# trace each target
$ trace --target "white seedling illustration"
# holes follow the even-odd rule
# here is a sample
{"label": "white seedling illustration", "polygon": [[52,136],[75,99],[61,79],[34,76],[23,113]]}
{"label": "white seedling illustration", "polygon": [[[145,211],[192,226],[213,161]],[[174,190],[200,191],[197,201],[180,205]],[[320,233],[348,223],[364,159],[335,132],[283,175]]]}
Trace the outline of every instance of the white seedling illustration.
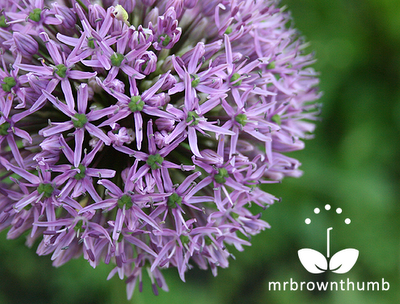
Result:
{"label": "white seedling illustration", "polygon": [[[319,274],[329,270],[335,273],[343,274],[348,272],[355,264],[358,258],[359,252],[357,249],[351,248],[344,249],[336,253],[330,258],[330,231],[334,229],[330,226],[327,230],[327,250],[326,257],[319,252],[313,249],[307,248],[301,249],[297,252],[301,263],[308,272],[315,274]],[[340,208],[336,208],[336,213],[340,214],[343,210]],[[313,212],[317,214],[320,212],[319,208],[315,208]],[[308,217],[305,222],[305,223],[310,225],[311,221]],[[350,224],[350,219],[346,217],[345,222],[346,224]],[[330,210],[330,205],[326,205],[325,208],[326,210]],[[329,262],[329,269],[328,266],[328,260]]]}

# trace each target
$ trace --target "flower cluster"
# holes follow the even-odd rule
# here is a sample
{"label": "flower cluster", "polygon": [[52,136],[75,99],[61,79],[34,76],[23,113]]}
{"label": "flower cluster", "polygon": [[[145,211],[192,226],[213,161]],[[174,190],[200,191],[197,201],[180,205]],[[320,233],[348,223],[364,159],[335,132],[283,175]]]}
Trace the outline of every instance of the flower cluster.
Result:
{"label": "flower cluster", "polygon": [[94,267],[103,261],[116,264],[109,277],[117,273],[121,279],[126,278],[128,297],[132,296],[137,280],[141,291],[142,270],[148,270],[155,294],[158,288],[168,290],[160,269],[176,266],[182,281],[186,271],[196,264],[203,269],[210,267],[215,276],[218,267],[227,267],[231,256],[228,245],[243,251],[243,245],[250,245],[248,239],[269,225],[248,210],[251,203],[265,209],[277,199],[264,191],[267,183],[277,182],[286,176],[300,176],[299,161],[282,154],[303,148],[303,139],[311,136],[318,110],[315,100],[319,97],[316,74],[310,66],[313,56],[304,52],[306,45],[290,23],[290,15],[279,8],[274,0],[114,0],[90,1],[2,0],[0,6],[0,230],[8,229],[8,238],[16,238],[28,230],[27,243],[30,247],[38,240],[38,255],[51,255],[55,267],[81,255]]}

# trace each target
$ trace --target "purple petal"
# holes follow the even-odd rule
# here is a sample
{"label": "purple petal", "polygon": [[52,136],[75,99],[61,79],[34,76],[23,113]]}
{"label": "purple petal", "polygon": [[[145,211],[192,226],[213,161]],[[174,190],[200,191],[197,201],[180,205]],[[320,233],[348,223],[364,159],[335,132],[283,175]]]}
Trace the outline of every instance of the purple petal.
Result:
{"label": "purple petal", "polygon": [[204,43],[200,42],[199,42],[194,49],[194,51],[189,62],[188,67],[188,72],[191,73],[196,73],[197,71],[197,65],[199,61],[204,54],[205,52],[205,48]]}
{"label": "purple petal", "polygon": [[61,82],[61,87],[64,94],[65,99],[67,104],[68,109],[72,112],[74,111],[75,105],[75,101],[73,96],[72,91],[71,85],[68,79],[62,79]]}
{"label": "purple petal", "polygon": [[140,112],[136,112],[134,113],[135,123],[136,141],[138,150],[141,150],[141,146],[143,137],[143,121],[142,116]]}
{"label": "purple petal", "polygon": [[129,242],[142,249],[146,252],[152,255],[152,256],[157,257],[157,254],[142,241],[132,236],[125,236],[124,239]]}
{"label": "purple petal", "polygon": [[77,94],[77,104],[78,112],[81,113],[86,113],[87,106],[88,100],[88,89],[87,84],[84,84],[84,83],[79,86]]}
{"label": "purple petal", "polygon": [[56,134],[60,134],[65,131],[69,130],[73,128],[73,124],[72,121],[66,121],[68,122],[58,123],[52,123],[52,124],[48,129],[44,129],[40,132],[39,130],[39,134],[41,134],[46,137],[48,137]]}
{"label": "purple petal", "polygon": [[135,181],[139,179],[147,173],[150,169],[149,165],[145,164],[147,165],[142,166],[131,178],[131,181],[135,182]]}
{"label": "purple petal", "polygon": [[22,177],[34,185],[39,185],[41,181],[40,180],[38,176],[32,174],[25,170],[15,166],[11,164],[7,161],[3,161],[1,157],[0,160],[0,161],[3,166],[8,170],[11,170],[18,175]]}
{"label": "purple petal", "polygon": [[168,72],[161,77],[152,87],[147,90],[141,95],[142,99],[142,100],[146,101],[146,100],[151,98],[161,87],[164,83],[170,72],[169,70]]}
{"label": "purple petal", "polygon": [[174,54],[171,59],[175,70],[178,74],[181,79],[184,79],[185,75],[185,72],[182,68],[178,62],[179,60],[183,63],[181,59],[180,58],[175,56]]}
{"label": "purple petal", "polygon": [[191,77],[187,72],[185,75],[184,81],[185,83],[185,98],[184,102],[185,108],[187,111],[192,111],[194,108],[195,103],[196,105],[195,98],[195,90],[192,88],[191,83],[192,82]]}
{"label": "purple petal", "polygon": [[57,39],[65,44],[72,46],[74,46],[78,43],[79,39],[77,38],[71,37],[58,33],[56,37],[57,37]]}
{"label": "purple petal", "polygon": [[112,193],[118,196],[122,196],[123,194],[123,193],[119,187],[118,187],[112,182],[108,180],[103,179],[98,181],[98,184],[102,185],[106,188]]}
{"label": "purple petal", "polygon": [[168,168],[165,168],[164,165],[161,169],[161,173],[163,178],[165,191],[168,192],[172,192],[173,190],[173,186],[172,181],[169,174]]}
{"label": "purple petal", "polygon": [[109,70],[111,69],[111,65],[109,57],[108,57],[103,54],[98,54],[98,60],[101,66],[108,71]]}
{"label": "purple petal", "polygon": [[188,130],[188,138],[190,147],[194,155],[195,155],[201,158],[201,154],[199,151],[197,143],[197,137],[195,128],[191,127],[189,127]]}
{"label": "purple petal", "polygon": [[85,166],[88,166],[93,160],[98,151],[103,147],[103,143],[102,141],[98,141],[96,145],[90,153],[85,156],[82,162]]}
{"label": "purple petal", "polygon": [[63,201],[63,203],[65,203],[71,207],[77,210],[81,210],[82,208],[82,206],[74,200],[73,199],[69,197],[65,197]]}
{"label": "purple petal", "polygon": [[140,208],[136,206],[132,206],[132,207],[134,210],[134,212],[135,216],[136,216],[153,227],[157,230],[162,231],[161,229],[155,221],[141,210]]}
{"label": "purple petal", "polygon": [[185,121],[181,121],[168,136],[164,139],[166,144],[168,144],[172,142],[173,140],[184,132],[186,128],[186,123]]}
{"label": "purple petal", "polygon": [[[211,98],[200,105],[200,111],[202,114],[206,113],[215,108],[220,104],[220,98]],[[227,96],[225,95],[222,97],[224,98]]]}
{"label": "purple petal", "polygon": [[185,197],[186,200],[188,200],[195,194],[200,190],[211,183],[213,179],[211,176],[207,176],[189,191],[189,192]]}
{"label": "purple petal", "polygon": [[74,161],[74,167],[78,167],[81,161],[82,153],[82,149],[84,138],[84,129],[77,129],[75,133],[75,142]]}
{"label": "purple petal", "polygon": [[[72,107],[72,110],[63,103],[48,92],[49,91],[44,90],[43,93],[44,96],[55,106],[62,112],[67,115],[71,117],[73,117],[76,113],[74,109]],[[71,93],[72,95],[72,92]]]}
{"label": "purple petal", "polygon": [[[96,67],[101,68],[103,67],[102,63],[98,60],[81,60],[81,62],[85,65],[89,67]],[[68,72],[70,73],[68,73],[70,77],[76,79],[73,77],[77,76],[77,74],[75,74],[75,70],[71,71]],[[81,72],[80,70],[80,73],[88,73],[86,72]],[[80,77],[76,78],[77,79],[80,79],[78,78]],[[74,73],[72,73],[73,71]]]}
{"label": "purple petal", "polygon": [[186,191],[186,190],[194,180],[200,176],[201,174],[201,172],[195,172],[186,178],[177,189],[176,191],[181,194]]}
{"label": "purple petal", "polygon": [[87,168],[86,171],[86,173],[88,176],[102,178],[110,178],[114,177],[116,172],[114,170],[108,169],[89,168]]}
{"label": "purple petal", "polygon": [[31,143],[32,143],[32,139],[29,134],[29,133],[25,131],[18,128],[14,127],[13,131],[15,135],[26,140]]}
{"label": "purple petal", "polygon": [[147,134],[148,142],[149,154],[155,154],[157,150],[156,151],[156,147],[155,140],[153,130],[153,125],[152,120],[149,120],[147,126]]}
{"label": "purple petal", "polygon": [[132,77],[136,79],[141,79],[145,78],[145,75],[142,74],[138,72],[138,71],[131,67],[126,64],[122,64],[121,67],[122,71],[126,73],[129,77]]}
{"label": "purple petal", "polygon": [[65,140],[63,136],[61,135],[59,139],[61,145],[60,149],[61,148],[64,154],[67,158],[70,163],[73,164],[74,162],[74,153],[70,147],[68,145]]}
{"label": "purple petal", "polygon": [[25,165],[23,159],[19,151],[19,149],[16,143],[13,135],[9,135],[7,138],[8,144],[15,159],[19,166],[23,167],[24,169]]}
{"label": "purple petal", "polygon": [[[90,73],[91,72],[86,72],[75,70],[69,70],[68,72],[68,76],[69,78],[78,80],[83,79],[89,79],[96,76],[97,74],[96,72]],[[102,67],[100,66],[93,66],[96,67]],[[84,61],[88,61],[90,60],[86,60]]]}
{"label": "purple petal", "polygon": [[36,73],[45,76],[49,76],[53,75],[53,69],[49,67],[42,66],[38,66],[25,64],[18,64],[17,67],[21,69],[26,71]]}
{"label": "purple petal", "polygon": [[157,266],[158,266],[161,261],[165,256],[170,249],[174,246],[175,246],[175,239],[170,240],[168,243],[164,245],[163,249],[159,252],[157,257],[154,261],[151,268],[151,271],[154,271]]}
{"label": "purple petal", "polygon": [[119,70],[119,68],[113,66],[110,70],[105,80],[104,81],[105,84],[107,84],[114,80],[118,74]]}
{"label": "purple petal", "polygon": [[204,130],[216,133],[217,134],[233,135],[236,134],[232,131],[222,127],[215,126],[208,122],[200,121],[199,122],[198,127]]}
{"label": "purple petal", "polygon": [[79,214],[83,214],[82,213],[94,210],[101,209],[105,210],[106,209],[113,208],[116,206],[117,200],[115,199],[106,199],[93,204],[89,205],[85,207],[79,211]]}
{"label": "purple petal", "polygon": [[89,181],[89,178],[84,178],[82,181],[85,190],[86,190],[96,203],[101,201],[101,197],[98,194],[94,188],[93,183],[92,185],[91,178]]}
{"label": "purple petal", "polygon": [[110,145],[111,143],[111,139],[105,134],[104,134],[102,130],[90,123],[86,123],[85,127],[88,132],[92,135],[98,138],[107,145]]}
{"label": "purple petal", "polygon": [[[116,123],[120,120],[126,117],[132,113],[130,110],[125,109],[121,109],[119,112],[113,115],[108,119],[100,124],[98,127],[109,126]],[[108,108],[100,110],[95,110],[91,112],[88,114],[88,118],[90,118],[90,121],[94,121],[106,115],[110,115],[117,111],[118,107],[112,110],[114,111],[109,110],[112,108]],[[99,112],[99,111],[103,111],[107,114],[103,115],[102,116],[103,112]],[[113,112],[111,113],[108,112]]]}
{"label": "purple petal", "polygon": [[33,192],[27,196],[26,196],[19,201],[14,205],[14,209],[18,212],[22,209],[28,205],[32,203],[36,200],[40,200],[40,196],[37,191],[35,191]]}
{"label": "purple petal", "polygon": [[63,62],[59,51],[56,46],[54,41],[49,39],[49,37],[47,33],[43,32],[42,31],[39,35],[45,44],[46,47],[50,55],[53,60],[55,65],[63,64]]}
{"label": "purple petal", "polygon": [[163,118],[166,118],[174,120],[176,119],[176,117],[169,113],[163,110],[161,110],[155,107],[147,106],[149,105],[144,105],[143,112],[149,115],[155,116]]}
{"label": "purple petal", "polygon": [[[43,106],[46,100],[46,96],[45,95],[41,95],[38,100],[34,103],[30,109],[30,112],[34,112],[35,111]],[[52,81],[51,79],[46,88],[46,90],[48,93],[48,94],[52,93],[55,88],[59,82],[60,81],[56,78],[52,79]]]}
{"label": "purple petal", "polygon": [[224,34],[224,40],[226,53],[226,57],[228,65],[227,70],[229,76],[231,74],[233,70],[232,59],[232,51],[231,44],[229,38],[230,37],[226,34]]}
{"label": "purple petal", "polygon": [[[118,108],[118,106],[110,106],[110,107],[102,109],[96,110],[92,110],[87,116],[88,120],[91,121],[95,121],[105,116],[109,115],[113,115],[110,119],[109,119],[111,122],[111,118],[112,119],[120,113],[123,111],[120,111],[116,114],[114,115],[115,112]],[[127,117],[125,116],[129,115],[129,111],[126,112],[128,112],[127,115],[123,115],[117,117],[119,118],[114,120],[117,121],[121,119]],[[105,122],[98,126],[100,127],[105,125],[109,125],[109,123],[106,124]],[[125,110],[124,112],[121,114],[125,114]]]}

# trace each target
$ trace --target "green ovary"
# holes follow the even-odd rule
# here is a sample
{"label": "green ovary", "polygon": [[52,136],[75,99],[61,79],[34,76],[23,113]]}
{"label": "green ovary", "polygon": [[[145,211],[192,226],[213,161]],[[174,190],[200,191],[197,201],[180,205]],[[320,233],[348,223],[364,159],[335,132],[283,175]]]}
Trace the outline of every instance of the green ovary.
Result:
{"label": "green ovary", "polygon": [[279,125],[281,125],[281,117],[277,114],[276,114],[272,116],[271,119],[271,120]]}
{"label": "green ovary", "polygon": [[3,91],[7,92],[11,92],[11,90],[16,84],[16,80],[12,77],[4,77],[2,87]]}
{"label": "green ovary", "polygon": [[247,116],[244,114],[238,114],[238,116],[237,114],[235,118],[236,122],[237,122],[243,126],[245,126],[247,122]]}
{"label": "green ovary", "polygon": [[121,66],[122,62],[125,58],[125,56],[123,54],[119,53],[115,53],[110,57],[112,66],[119,67]]}
{"label": "green ovary", "polygon": [[188,123],[192,122],[191,123],[190,126],[194,126],[198,125],[199,121],[198,123],[199,115],[194,111],[190,111],[189,113],[188,111],[188,115],[186,121]]}
{"label": "green ovary", "polygon": [[41,183],[38,187],[37,191],[38,191],[39,194],[43,194],[43,196],[47,198],[51,197],[54,190],[53,186],[51,184],[45,183]]}
{"label": "green ovary", "polygon": [[218,171],[218,173],[214,175],[214,178],[216,182],[220,184],[224,184],[226,181],[226,179],[225,178],[229,176],[227,169],[223,168],[219,168]]}
{"label": "green ovary", "polygon": [[199,76],[195,75],[192,75],[193,80],[192,80],[191,84],[192,88],[196,88],[200,82],[200,80]]}
{"label": "green ovary", "polygon": [[86,167],[84,165],[80,164],[77,168],[81,171],[80,172],[75,174],[74,178],[77,180],[81,180],[85,177]]}
{"label": "green ovary", "polygon": [[234,73],[231,78],[230,81],[231,82],[233,86],[240,86],[242,82],[242,80],[237,80],[241,77],[240,74],[236,73]]}
{"label": "green ovary", "polygon": [[82,128],[88,121],[88,120],[85,114],[82,114],[78,113],[74,115],[74,118],[76,119],[72,119],[73,124],[75,128]]}
{"label": "green ovary", "polygon": [[141,98],[140,96],[132,96],[131,98],[131,102],[128,103],[128,106],[132,112],[138,112],[142,111],[145,103],[144,102]]}
{"label": "green ovary", "polygon": [[132,199],[129,195],[124,194],[118,199],[117,203],[119,208],[122,209],[125,204],[127,210],[131,208],[133,204]]}
{"label": "green ovary", "polygon": [[28,18],[36,22],[39,22],[41,18],[41,14],[42,10],[40,8],[36,8],[29,14]]}
{"label": "green ovary", "polygon": [[67,68],[64,64],[60,64],[55,67],[55,72],[59,77],[64,78],[66,77]]}
{"label": "green ovary", "polygon": [[167,204],[169,208],[175,208],[178,206],[176,205],[181,205],[182,199],[177,193],[174,193],[168,197],[168,201]]}
{"label": "green ovary", "polygon": [[150,167],[153,171],[154,170],[161,168],[161,166],[162,162],[163,164],[164,158],[159,155],[161,154],[157,154],[153,155],[149,155],[147,160],[146,162]]}

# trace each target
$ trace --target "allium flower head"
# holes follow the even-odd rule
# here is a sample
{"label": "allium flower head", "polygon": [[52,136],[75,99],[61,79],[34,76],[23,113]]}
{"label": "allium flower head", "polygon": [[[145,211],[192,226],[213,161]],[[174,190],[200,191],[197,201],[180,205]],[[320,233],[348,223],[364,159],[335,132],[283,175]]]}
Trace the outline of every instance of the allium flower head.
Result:
{"label": "allium flower head", "polygon": [[287,176],[300,176],[299,162],[284,153],[304,148],[302,139],[310,137],[318,111],[315,100],[319,98],[317,75],[311,67],[313,56],[304,52],[306,45],[290,23],[290,15],[278,7],[276,1],[197,0],[105,0],[101,1],[79,0],[50,1],[44,0],[2,0],[0,5],[0,230],[8,228],[8,238],[16,238],[28,230],[27,245],[39,240],[38,255],[51,255],[55,267],[81,255],[94,267],[102,262],[116,264],[109,277],[117,273],[121,279],[126,278],[128,297],[132,296],[137,280],[142,290],[142,270],[149,272],[155,294],[158,288],[168,289],[160,269],[176,267],[182,280],[194,264],[203,269],[210,267],[215,276],[219,267],[227,267],[231,256],[227,244],[243,251],[243,245],[250,245],[249,238],[270,226],[247,208],[253,203],[264,209],[278,199],[266,192],[268,183],[276,182]]}

